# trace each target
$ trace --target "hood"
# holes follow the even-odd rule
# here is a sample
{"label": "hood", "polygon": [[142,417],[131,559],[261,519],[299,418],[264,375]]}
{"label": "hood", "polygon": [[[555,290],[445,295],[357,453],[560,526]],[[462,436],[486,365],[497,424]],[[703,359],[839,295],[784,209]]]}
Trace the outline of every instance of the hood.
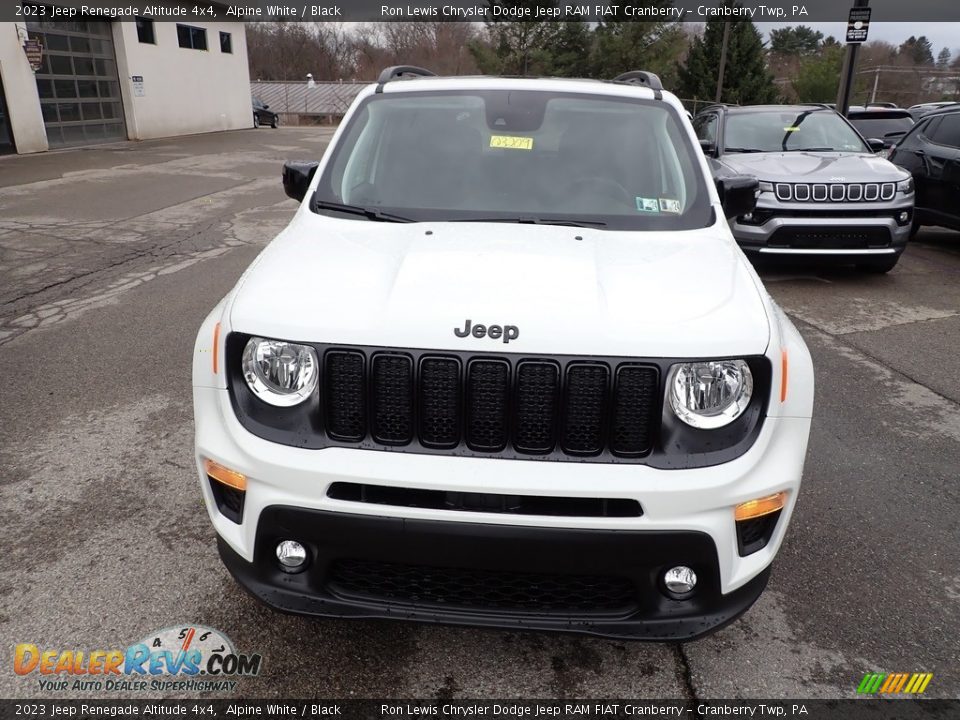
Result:
{"label": "hood", "polygon": [[[335,219],[302,210],[245,274],[234,296],[230,317],[233,330],[294,341],[491,352],[667,357],[763,354],[768,344],[769,326],[759,287],[743,256],[722,224],[703,230],[667,233],[618,232],[576,228],[495,223],[423,223],[397,224]],[[468,318],[473,325],[516,327],[516,339],[460,336]]]}
{"label": "hood", "polygon": [[908,174],[885,159],[872,154],[829,152],[782,152],[778,153],[733,153],[722,156],[721,164],[735,173],[754,176],[760,180],[774,182],[826,183],[835,182],[857,183],[874,182],[893,182],[905,179]]}

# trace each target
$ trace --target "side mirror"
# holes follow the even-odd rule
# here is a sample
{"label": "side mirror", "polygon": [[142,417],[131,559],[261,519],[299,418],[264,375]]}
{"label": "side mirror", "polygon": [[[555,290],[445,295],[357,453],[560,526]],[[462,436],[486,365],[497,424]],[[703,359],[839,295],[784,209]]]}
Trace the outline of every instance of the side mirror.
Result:
{"label": "side mirror", "polygon": [[870,148],[874,152],[880,152],[886,148],[886,143],[883,139],[877,138],[868,138],[866,142]]}
{"label": "side mirror", "polygon": [[263,109],[269,109],[270,106],[267,104],[262,105]]}
{"label": "side mirror", "polygon": [[318,167],[319,162],[295,161],[286,161],[283,166],[282,180],[285,192],[291,198],[301,202],[305,196],[314,175]]}
{"label": "side mirror", "polygon": [[757,195],[759,190],[759,182],[756,178],[749,176],[732,176],[716,179],[716,186],[725,215],[728,219],[752,212],[756,206]]}
{"label": "side mirror", "polygon": [[710,140],[704,139],[700,139],[699,142],[701,149],[706,156],[710,157],[714,157],[716,153],[717,148],[715,142]]}

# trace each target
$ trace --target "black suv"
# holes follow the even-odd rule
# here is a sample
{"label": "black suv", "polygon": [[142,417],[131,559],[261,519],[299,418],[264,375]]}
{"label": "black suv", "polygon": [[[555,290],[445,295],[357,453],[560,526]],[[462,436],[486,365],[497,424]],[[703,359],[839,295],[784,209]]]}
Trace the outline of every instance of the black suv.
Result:
{"label": "black suv", "polygon": [[889,160],[910,172],[916,187],[914,231],[922,225],[935,225],[960,230],[960,128],[960,105],[955,105],[923,116],[907,135],[893,148]]}

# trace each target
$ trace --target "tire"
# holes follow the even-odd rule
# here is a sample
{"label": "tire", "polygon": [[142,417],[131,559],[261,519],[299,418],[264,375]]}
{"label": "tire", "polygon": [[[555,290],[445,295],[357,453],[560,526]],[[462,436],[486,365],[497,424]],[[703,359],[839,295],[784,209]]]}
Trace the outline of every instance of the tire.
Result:
{"label": "tire", "polygon": [[894,255],[893,257],[889,257],[857,264],[857,268],[862,271],[874,274],[882,274],[890,272],[897,264],[899,260],[899,255]]}
{"label": "tire", "polygon": [[255,129],[260,127],[260,120],[258,115],[254,114],[254,121],[253,126]]}
{"label": "tire", "polygon": [[276,129],[279,127],[279,116],[275,114],[272,118],[271,124],[271,128]]}
{"label": "tire", "polygon": [[913,239],[922,227],[915,216],[912,221],[910,233],[909,238]]}

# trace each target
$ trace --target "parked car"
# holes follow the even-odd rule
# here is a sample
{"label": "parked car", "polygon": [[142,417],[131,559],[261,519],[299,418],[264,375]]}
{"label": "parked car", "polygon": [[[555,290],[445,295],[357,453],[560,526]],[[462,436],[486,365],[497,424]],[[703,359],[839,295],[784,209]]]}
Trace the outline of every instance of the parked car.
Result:
{"label": "parked car", "polygon": [[252,100],[254,128],[258,128],[264,124],[268,125],[273,128],[279,127],[279,115],[269,109],[269,105],[265,104],[262,100],[255,98]]}
{"label": "parked car", "polygon": [[864,107],[852,107],[848,109],[847,118],[864,138],[871,139],[876,138],[882,140],[884,148],[880,152],[885,156],[897,141],[905,135],[914,125],[914,118],[908,110],[873,106]]}
{"label": "parked car", "polygon": [[959,104],[954,101],[943,101],[937,102],[923,103],[911,106],[908,110],[916,122],[925,115],[943,108]]}
{"label": "parked car", "polygon": [[732,238],[726,218],[752,211],[757,180],[733,176],[713,182],[680,102],[650,73],[635,70],[612,81],[485,77],[436,79],[423,69],[388,68],[356,98],[322,159],[286,163],[283,187],[301,205],[293,218],[206,319],[198,333],[193,374],[197,476],[225,566],[255,597],[280,610],[319,616],[381,618],[577,632],[633,639],[688,639],[723,627],[747,609],[763,590],[798,498],[815,389],[810,354],[788,317],[776,306]]}
{"label": "parked car", "polygon": [[934,225],[960,230],[960,105],[952,105],[922,117],[912,130],[894,147],[890,155],[890,160],[911,174],[916,187],[914,231],[923,225]]}
{"label": "parked car", "polygon": [[806,258],[854,265],[865,270],[883,273],[894,268],[908,241],[913,211],[913,181],[906,172],[873,153],[883,148],[883,141],[876,138],[868,143],[847,120],[827,106],[803,106],[774,105],[741,107],[715,106],[705,109],[695,119],[694,126],[715,177],[751,175],[760,181],[757,209],[737,216],[730,226],[742,249],[756,258]]}

